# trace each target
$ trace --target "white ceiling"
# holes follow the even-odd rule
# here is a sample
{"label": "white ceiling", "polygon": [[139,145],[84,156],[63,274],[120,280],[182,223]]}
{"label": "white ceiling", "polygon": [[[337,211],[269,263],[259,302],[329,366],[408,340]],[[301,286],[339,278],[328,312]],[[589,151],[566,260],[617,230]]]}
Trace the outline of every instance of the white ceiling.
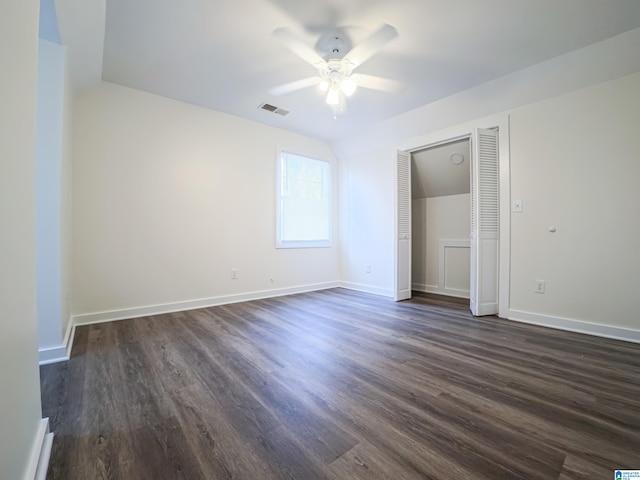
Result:
{"label": "white ceiling", "polygon": [[[106,0],[106,15],[98,5],[105,1],[55,0],[61,25],[78,15],[72,4],[98,4],[90,20],[98,22],[102,13],[105,25],[87,25],[86,17],[75,21],[85,30],[97,31],[90,45],[104,46],[102,61],[102,79],[301,133],[331,142],[359,132],[376,123],[477,85],[640,26],[640,0],[244,0]],[[393,25],[400,35],[357,70],[362,73],[392,78],[406,84],[405,92],[396,94],[360,89],[348,101],[348,112],[335,121],[321,93],[314,87],[280,97],[268,95],[270,87],[315,75],[315,70],[288,50],[271,35],[276,28],[287,27],[308,45],[315,47],[320,38],[339,28],[356,44],[383,23]],[[285,118],[256,108],[263,101],[291,111]],[[65,31],[61,27],[62,42],[66,44]]]}

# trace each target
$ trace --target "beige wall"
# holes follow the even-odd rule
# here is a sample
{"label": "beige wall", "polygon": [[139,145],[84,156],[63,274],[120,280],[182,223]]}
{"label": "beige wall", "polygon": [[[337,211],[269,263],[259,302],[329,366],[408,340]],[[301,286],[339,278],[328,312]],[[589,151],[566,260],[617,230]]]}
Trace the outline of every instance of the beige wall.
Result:
{"label": "beige wall", "polygon": [[0,381],[2,385],[0,396],[0,410],[2,417],[0,432],[0,479],[22,479],[26,474],[41,418],[37,344],[35,273],[35,197],[34,188],[35,128],[38,28],[38,2],[34,0],[7,0],[0,3],[0,58],[2,62],[0,80],[0,182],[0,223],[2,230],[0,237]]}
{"label": "beige wall", "polygon": [[[275,173],[277,148],[334,161],[330,148],[324,143],[282,130],[104,82],[74,99],[73,204],[73,314],[78,315],[140,308],[259,292],[275,292],[294,287],[320,285],[338,280],[337,248],[293,249],[275,249]],[[238,268],[238,280],[231,280],[231,271]]]}

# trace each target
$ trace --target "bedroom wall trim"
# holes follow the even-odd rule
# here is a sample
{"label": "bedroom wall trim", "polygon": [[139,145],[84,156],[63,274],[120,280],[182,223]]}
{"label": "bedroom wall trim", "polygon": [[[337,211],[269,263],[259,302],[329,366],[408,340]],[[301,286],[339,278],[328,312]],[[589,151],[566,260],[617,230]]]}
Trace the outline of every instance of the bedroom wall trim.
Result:
{"label": "bedroom wall trim", "polygon": [[593,323],[567,318],[550,316],[523,311],[515,310],[510,310],[507,318],[510,320],[563,330],[635,343],[640,343],[640,330],[631,329],[627,328]]}
{"label": "bedroom wall trim", "polygon": [[65,335],[62,343],[56,346],[43,348],[39,348],[39,365],[45,365],[68,360],[73,342],[73,337],[75,333],[75,328],[73,318],[70,318],[67,324]]}
{"label": "bedroom wall trim", "polygon": [[74,326],[85,325],[162,314],[196,309],[262,299],[339,287],[339,282],[325,282],[300,286],[243,293],[193,300],[115,310],[75,315],[73,321]]}
{"label": "bedroom wall trim", "polygon": [[370,285],[352,282],[346,282],[342,281],[344,282],[340,282],[340,287],[348,289],[382,296],[389,297],[395,296],[393,290]]}
{"label": "bedroom wall trim", "polygon": [[40,420],[32,448],[28,466],[25,475],[25,480],[44,480],[48,469],[53,439],[53,434],[49,430],[49,418],[44,418]]}
{"label": "bedroom wall trim", "polygon": [[435,294],[448,296],[460,298],[469,299],[469,290],[464,290],[440,287],[437,285],[433,285],[413,283],[412,285],[412,289],[419,292]]}

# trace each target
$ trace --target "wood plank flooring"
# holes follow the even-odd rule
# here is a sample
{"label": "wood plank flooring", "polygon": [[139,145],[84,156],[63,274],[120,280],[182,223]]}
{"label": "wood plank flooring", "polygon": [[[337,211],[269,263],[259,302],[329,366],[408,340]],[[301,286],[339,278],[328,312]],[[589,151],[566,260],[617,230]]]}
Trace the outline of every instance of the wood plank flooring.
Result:
{"label": "wood plank flooring", "polygon": [[81,327],[77,328],[70,361],[41,368],[43,415],[49,417],[55,436],[48,478],[69,480],[122,479],[239,479],[243,480],[384,479],[501,479],[612,479],[614,469],[640,469],[640,345],[563,332],[487,317],[475,320],[461,302],[423,294],[401,304],[382,297],[340,289],[325,291]]}

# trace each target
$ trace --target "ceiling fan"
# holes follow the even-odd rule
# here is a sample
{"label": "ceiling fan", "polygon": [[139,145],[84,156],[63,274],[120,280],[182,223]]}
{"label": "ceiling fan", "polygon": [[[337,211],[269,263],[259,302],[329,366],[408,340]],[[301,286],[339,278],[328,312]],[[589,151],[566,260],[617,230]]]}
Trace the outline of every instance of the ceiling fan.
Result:
{"label": "ceiling fan", "polygon": [[398,35],[395,28],[387,24],[383,24],[364,41],[345,53],[346,40],[341,33],[336,33],[329,38],[327,43],[329,52],[324,58],[312,48],[305,44],[285,28],[276,29],[273,34],[283,45],[318,70],[319,75],[284,84],[270,89],[269,93],[276,96],[283,95],[303,88],[319,85],[320,90],[326,93],[326,103],[331,106],[335,116],[344,112],[346,105],[346,97],[351,96],[360,87],[395,93],[401,92],[404,88],[401,83],[390,79],[352,72]]}

